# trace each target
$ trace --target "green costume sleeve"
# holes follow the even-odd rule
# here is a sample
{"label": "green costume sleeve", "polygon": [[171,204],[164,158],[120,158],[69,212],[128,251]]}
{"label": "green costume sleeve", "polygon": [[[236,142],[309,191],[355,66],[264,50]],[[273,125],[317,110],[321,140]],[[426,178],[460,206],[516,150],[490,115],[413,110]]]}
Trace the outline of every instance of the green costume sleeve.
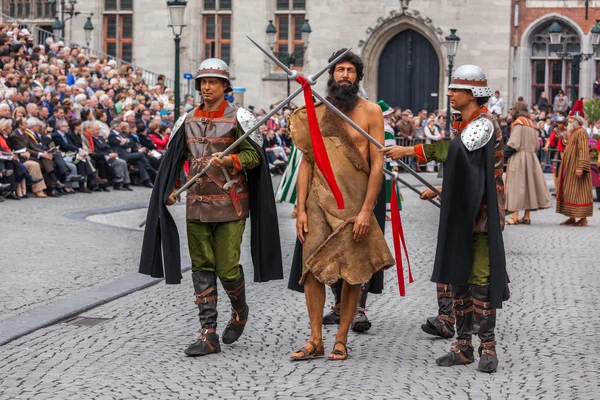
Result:
{"label": "green costume sleeve", "polygon": [[[260,165],[261,161],[260,156],[252,145],[245,139],[239,146],[237,155],[240,161],[241,165],[243,169],[252,169]],[[236,140],[240,138],[244,133],[241,129],[237,129],[236,134]]]}
{"label": "green costume sleeve", "polygon": [[429,144],[423,144],[423,151],[427,161],[434,161],[443,163],[446,162],[450,141],[445,140]]}

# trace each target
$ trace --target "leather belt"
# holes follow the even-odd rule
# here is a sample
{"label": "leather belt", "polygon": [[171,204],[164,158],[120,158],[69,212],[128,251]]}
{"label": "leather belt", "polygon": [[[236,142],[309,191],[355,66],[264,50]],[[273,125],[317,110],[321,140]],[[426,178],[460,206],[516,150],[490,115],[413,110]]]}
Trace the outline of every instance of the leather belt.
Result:
{"label": "leather belt", "polygon": [[[219,201],[232,200],[231,196],[227,194],[228,195],[203,195],[187,194],[187,198],[197,201],[203,202],[205,203],[209,203],[213,201]],[[249,198],[249,193],[241,193],[236,196],[240,199]]]}
{"label": "leather belt", "polygon": [[217,143],[234,143],[236,139],[232,138],[218,137],[201,137],[199,138],[187,138],[187,142],[190,143],[210,143],[208,142]]}
{"label": "leather belt", "polygon": [[236,123],[236,118],[217,118],[197,117],[192,117],[185,122],[187,123],[196,122],[207,123],[205,124],[214,123]]}
{"label": "leather belt", "polygon": [[192,157],[191,160],[192,163],[199,164],[207,163],[214,157],[204,157],[198,158]]}

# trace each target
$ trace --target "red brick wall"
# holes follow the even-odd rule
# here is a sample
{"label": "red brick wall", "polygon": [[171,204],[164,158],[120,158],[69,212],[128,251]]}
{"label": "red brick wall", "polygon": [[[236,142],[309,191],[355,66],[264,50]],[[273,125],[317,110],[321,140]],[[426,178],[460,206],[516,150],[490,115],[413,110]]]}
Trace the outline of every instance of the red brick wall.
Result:
{"label": "red brick wall", "polygon": [[[517,43],[511,43],[518,46],[521,42],[522,35],[529,25],[541,17],[547,14],[554,13],[560,14],[572,20],[579,25],[585,34],[588,34],[596,22],[596,19],[600,19],[600,8],[590,6],[588,13],[588,20],[585,19],[585,7],[581,1],[582,6],[577,8],[526,8],[526,0],[512,0],[513,6],[511,21],[511,38],[516,39]],[[514,28],[514,4],[519,3],[519,26]]]}

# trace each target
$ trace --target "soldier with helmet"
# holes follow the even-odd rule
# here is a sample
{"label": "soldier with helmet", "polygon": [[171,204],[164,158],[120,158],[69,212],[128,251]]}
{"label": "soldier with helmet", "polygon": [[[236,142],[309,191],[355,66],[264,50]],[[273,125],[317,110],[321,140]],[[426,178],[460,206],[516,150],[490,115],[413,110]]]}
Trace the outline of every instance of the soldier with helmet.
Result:
{"label": "soldier with helmet", "polygon": [[186,190],[186,221],[188,244],[192,267],[192,279],[201,327],[199,338],[184,351],[189,356],[200,356],[221,352],[220,340],[217,330],[217,276],[232,305],[231,318],[221,336],[223,343],[230,344],[238,340],[242,334],[249,315],[244,272],[239,263],[242,239],[247,217],[251,217],[251,253],[254,266],[254,280],[260,282],[283,278],[278,224],[271,178],[260,134],[252,135],[245,139],[228,155],[219,158],[220,153],[229,147],[257,122],[249,112],[226,101],[223,93],[231,89],[229,68],[223,60],[213,58],[202,61],[195,81],[196,89],[201,92],[203,102],[176,122],[156,181],[149,208],[139,272],[156,277],[165,276],[167,283],[180,283],[181,277],[178,235],[176,226],[166,207],[178,201],[174,195],[182,183],[179,178],[185,160],[190,162],[189,177],[196,175],[208,165],[212,167]]}
{"label": "soldier with helmet", "polygon": [[[461,115],[454,123],[456,134],[453,140],[407,147],[396,146],[382,149],[383,153],[395,159],[411,156],[417,158],[422,165],[430,161],[445,162],[440,221],[436,254],[432,282],[450,284],[458,340],[453,342],[449,353],[435,360],[440,367],[474,363],[474,349],[472,343],[474,314],[479,322],[479,370],[490,373],[496,371],[498,364],[495,335],[496,312],[509,297],[508,282],[502,233],[504,222],[503,144],[501,130],[485,106],[492,95],[484,71],[476,65],[463,65],[453,73],[447,94],[454,109],[460,111]],[[431,189],[422,194],[422,199],[433,199],[436,195]]]}

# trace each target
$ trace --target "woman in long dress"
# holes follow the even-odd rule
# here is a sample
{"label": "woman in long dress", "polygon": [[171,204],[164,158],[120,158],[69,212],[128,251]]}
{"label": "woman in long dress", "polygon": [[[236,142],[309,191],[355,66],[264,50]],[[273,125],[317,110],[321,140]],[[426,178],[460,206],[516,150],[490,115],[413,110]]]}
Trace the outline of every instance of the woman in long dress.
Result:
{"label": "woman in long dress", "polygon": [[[505,149],[505,155],[508,159],[505,185],[506,201],[506,213],[512,213],[511,217],[505,222],[510,225],[521,224],[530,224],[531,220],[530,212],[536,210],[550,208],[552,204],[550,195],[539,160],[536,154],[540,147],[538,132],[533,122],[529,119],[526,105],[522,102],[517,102],[513,107],[513,121],[511,135]],[[518,215],[519,211],[524,211],[523,219],[519,219]]]}

